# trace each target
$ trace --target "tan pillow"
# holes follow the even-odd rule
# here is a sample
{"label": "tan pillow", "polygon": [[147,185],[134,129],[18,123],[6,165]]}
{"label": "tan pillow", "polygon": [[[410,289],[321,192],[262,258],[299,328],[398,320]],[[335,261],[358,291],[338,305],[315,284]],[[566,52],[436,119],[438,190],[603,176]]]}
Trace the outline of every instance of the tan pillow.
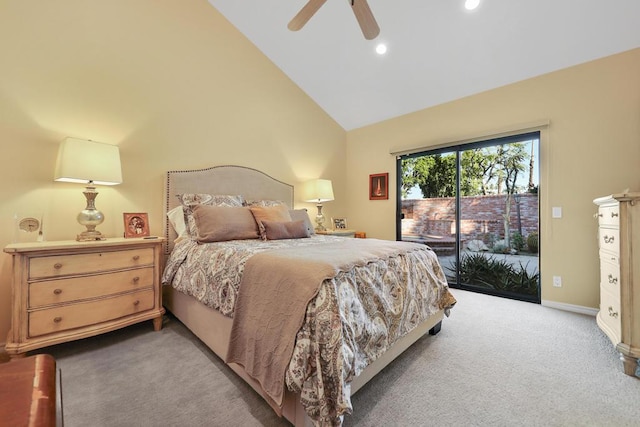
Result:
{"label": "tan pillow", "polygon": [[292,220],[287,205],[277,205],[275,206],[250,206],[249,208],[255,219],[255,221],[258,225],[261,239],[266,239],[264,232],[264,228],[261,223],[265,221],[290,222]]}
{"label": "tan pillow", "polygon": [[261,221],[265,231],[266,239],[269,240],[292,239],[297,238],[307,238],[311,236],[303,220],[298,221],[283,222],[275,221]]}
{"label": "tan pillow", "polygon": [[232,207],[243,207],[245,201],[243,196],[239,195],[216,195],[197,193],[186,193],[176,195],[183,208],[184,220],[186,227],[186,231],[185,236],[189,236],[192,238],[197,238],[197,232],[192,213],[193,213],[193,207],[199,205],[219,206]]}
{"label": "tan pillow", "polygon": [[252,214],[248,208],[244,207],[224,207],[201,205],[197,205],[192,207],[193,213],[193,217],[197,231],[197,241],[201,243],[234,240],[256,239],[259,237],[258,228]]}

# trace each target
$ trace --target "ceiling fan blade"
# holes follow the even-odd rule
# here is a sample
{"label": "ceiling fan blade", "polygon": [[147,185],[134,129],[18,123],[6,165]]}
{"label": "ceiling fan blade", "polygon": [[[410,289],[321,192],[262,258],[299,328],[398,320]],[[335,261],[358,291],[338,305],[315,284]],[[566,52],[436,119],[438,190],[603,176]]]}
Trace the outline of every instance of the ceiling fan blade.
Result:
{"label": "ceiling fan blade", "polygon": [[301,29],[318,10],[327,0],[309,0],[307,4],[300,10],[288,24],[288,29],[292,31],[297,31]]}
{"label": "ceiling fan blade", "polygon": [[366,39],[371,40],[377,37],[380,33],[380,29],[366,0],[351,0],[352,6],[355,16]]}

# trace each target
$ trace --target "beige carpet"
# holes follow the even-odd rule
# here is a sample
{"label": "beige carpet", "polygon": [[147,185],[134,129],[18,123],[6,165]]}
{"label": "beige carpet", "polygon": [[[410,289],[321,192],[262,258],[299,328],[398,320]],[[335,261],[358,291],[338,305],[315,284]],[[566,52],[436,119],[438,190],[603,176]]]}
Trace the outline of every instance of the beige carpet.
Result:
{"label": "beige carpet", "polygon": [[[640,380],[624,375],[613,347],[597,327],[593,317],[560,311],[531,304],[461,291],[452,290],[459,302],[438,335],[424,337],[353,397],[354,414],[345,418],[345,426],[640,426]],[[162,332],[153,332],[150,321],[101,336],[49,348],[62,370],[65,426],[277,426],[289,424],[278,418],[262,400],[173,317],[167,317]]]}

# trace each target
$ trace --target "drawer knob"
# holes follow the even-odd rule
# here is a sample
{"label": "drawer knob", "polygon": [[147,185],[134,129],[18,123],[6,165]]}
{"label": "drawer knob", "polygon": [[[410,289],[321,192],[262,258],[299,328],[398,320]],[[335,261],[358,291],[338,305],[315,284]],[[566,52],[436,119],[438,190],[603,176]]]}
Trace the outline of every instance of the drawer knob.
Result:
{"label": "drawer knob", "polygon": [[56,323],[60,323],[62,321],[62,317],[56,317],[52,320]]}
{"label": "drawer knob", "polygon": [[594,213],[594,218],[597,218],[595,219],[603,217],[603,214],[601,213],[596,213],[595,215]]}
{"label": "drawer knob", "polygon": [[134,306],[138,306],[139,304],[139,300],[135,300],[133,304]]}
{"label": "drawer knob", "polygon": [[609,305],[608,312],[609,310],[609,315],[614,318],[617,318],[618,316],[618,312],[614,312],[612,307],[610,306]]}
{"label": "drawer knob", "polygon": [[140,257],[139,255],[135,255],[134,257],[133,255],[133,260],[136,261],[137,261],[141,258]]}
{"label": "drawer knob", "polygon": [[619,216],[620,215],[616,212],[611,212],[611,217],[614,218]]}
{"label": "drawer knob", "polygon": [[612,274],[609,274],[608,276],[608,280],[610,284],[616,284],[618,282],[618,278],[617,277],[613,277]]}
{"label": "drawer knob", "polygon": [[54,269],[61,269],[63,265],[61,263],[58,263],[54,264]]}
{"label": "drawer knob", "polygon": [[137,275],[136,277],[133,278],[133,282],[136,283],[138,283],[140,279]]}
{"label": "drawer knob", "polygon": [[604,242],[608,244],[609,243],[613,243],[614,241],[614,236],[610,236],[610,237],[606,235],[604,237]]}
{"label": "drawer knob", "polygon": [[60,295],[62,292],[62,290],[60,289],[56,289],[52,292],[56,295]]}

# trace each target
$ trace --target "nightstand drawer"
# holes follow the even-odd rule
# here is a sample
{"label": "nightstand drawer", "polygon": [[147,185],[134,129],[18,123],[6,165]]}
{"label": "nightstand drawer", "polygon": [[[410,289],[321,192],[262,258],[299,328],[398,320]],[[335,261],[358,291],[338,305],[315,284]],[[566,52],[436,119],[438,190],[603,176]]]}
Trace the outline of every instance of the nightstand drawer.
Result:
{"label": "nightstand drawer", "polygon": [[119,251],[87,253],[44,257],[36,257],[30,258],[29,271],[29,279],[55,277],[106,271],[129,268],[147,265],[153,265],[154,261],[154,253],[152,248],[139,248],[141,249],[123,250]]}
{"label": "nightstand drawer", "polygon": [[138,292],[122,295],[115,297],[56,307],[48,309],[34,311],[29,313],[29,337],[33,337],[96,324],[123,317],[154,308],[154,289],[149,289]]}
{"label": "nightstand drawer", "polygon": [[29,284],[29,295],[28,308],[35,308],[55,304],[106,296],[139,289],[152,287],[154,283],[154,267],[143,268],[89,276],[42,281]]}

